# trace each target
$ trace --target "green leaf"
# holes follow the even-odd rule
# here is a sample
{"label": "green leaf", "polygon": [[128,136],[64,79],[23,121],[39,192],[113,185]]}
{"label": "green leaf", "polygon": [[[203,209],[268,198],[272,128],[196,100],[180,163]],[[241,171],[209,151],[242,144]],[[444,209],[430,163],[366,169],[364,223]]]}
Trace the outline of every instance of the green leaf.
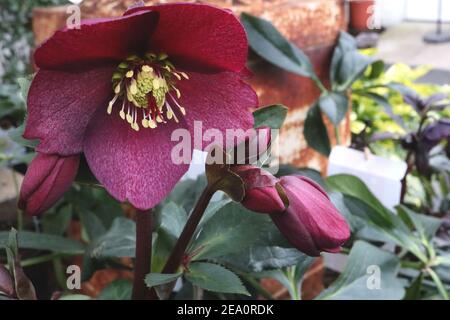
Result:
{"label": "green leaf", "polygon": [[106,287],[104,288],[97,298],[99,300],[130,300],[132,292],[132,283],[127,280],[121,279],[115,281],[111,283]]}
{"label": "green leaf", "polygon": [[262,107],[253,112],[254,122],[254,127],[257,128],[262,126],[266,126],[272,129],[280,129],[282,126],[287,116],[288,108],[282,105],[272,105],[270,106]]}
{"label": "green leaf", "polygon": [[344,119],[347,113],[349,105],[349,101],[347,95],[344,93],[340,93],[331,92],[322,95],[319,100],[319,105],[321,110],[330,120],[334,126],[338,126],[340,122]]}
{"label": "green leaf", "polygon": [[136,235],[135,237],[136,229],[135,221],[121,217],[115,219],[110,229],[103,235],[95,240],[90,247],[90,256],[95,258],[114,257],[134,257],[135,255]]}
{"label": "green leaf", "polygon": [[11,139],[12,140],[17,143],[21,145],[26,147],[33,148],[33,149],[39,144],[39,140],[28,140],[23,138],[23,134],[25,129],[25,122],[16,128],[12,128],[9,132],[8,134]]}
{"label": "green leaf", "polygon": [[328,177],[326,181],[329,188],[340,192],[345,195],[344,200],[346,206],[352,214],[357,216],[392,240],[397,244],[404,247],[414,254],[418,258],[424,262],[427,260],[420,241],[411,232],[407,225],[403,222],[401,218],[396,215],[383,206],[379,200],[373,195],[364,183],[358,177],[342,174]]}
{"label": "green leaf", "polygon": [[163,206],[161,210],[161,224],[160,226],[161,230],[165,232],[176,240],[180,235],[187,221],[187,215],[184,209],[176,204],[172,202]]}
{"label": "green leaf", "polygon": [[148,287],[153,287],[171,283],[175,281],[180,277],[182,276],[182,273],[168,274],[155,273],[151,273],[146,276],[145,281]]}
{"label": "green leaf", "polygon": [[231,255],[220,258],[220,261],[235,268],[248,272],[260,272],[272,269],[278,269],[295,265],[300,260],[306,256],[295,248],[285,248],[277,246],[260,246],[256,245],[249,248],[238,254]]}
{"label": "green leaf", "polygon": [[436,273],[435,271],[430,268],[428,269],[427,270],[428,274],[429,274],[433,281],[436,285],[440,294],[443,298],[445,300],[449,300],[449,295],[445,287],[440,278]]}
{"label": "green leaf", "polygon": [[327,157],[331,151],[331,146],[329,137],[327,129],[323,121],[322,115],[320,109],[320,108],[317,104],[309,109],[304,125],[304,130],[303,134],[309,146]]}
{"label": "green leaf", "polygon": [[406,129],[406,126],[401,116],[394,114],[392,107],[388,99],[381,95],[376,93],[370,92],[363,92],[359,91],[361,92],[356,92],[354,93],[360,96],[365,97],[375,102],[384,108],[385,113],[393,119],[397,124]]}
{"label": "green leaf", "polygon": [[354,38],[345,32],[341,31],[338,44],[333,55],[330,73],[330,79],[331,77],[333,91],[338,92],[343,92],[350,88],[353,83],[359,78],[364,75],[365,70],[371,65],[375,63],[380,63],[379,61],[373,58],[362,54],[357,50],[356,41]]}
{"label": "green leaf", "polygon": [[420,294],[422,286],[422,284],[424,276],[423,272],[420,272],[419,276],[417,276],[411,284],[406,290],[406,291],[404,299],[407,300],[416,300],[420,299]]}
{"label": "green leaf", "polygon": [[297,47],[286,39],[281,34],[269,21],[244,13],[241,16],[241,20],[246,30],[251,48],[260,56],[269,62],[285,70],[301,76],[309,77],[317,79],[312,65],[308,57]]}
{"label": "green leaf", "polygon": [[295,267],[294,274],[294,283],[296,283],[297,284],[299,288],[301,288],[301,284],[304,277],[304,276],[316,258],[312,257],[311,257],[304,255],[303,256],[298,262]]}
{"label": "green leaf", "polygon": [[[319,295],[317,299],[354,300],[360,299],[363,300],[390,300],[401,299],[404,295],[405,291],[401,281],[397,278],[397,274],[399,267],[399,259],[394,255],[362,241],[356,241],[349,255],[347,264],[343,272],[332,285]],[[371,281],[377,278],[379,275],[380,279],[379,287]],[[378,274],[376,270],[380,270]]]}
{"label": "green leaf", "polygon": [[340,192],[346,195],[352,196],[361,200],[365,202],[376,210],[383,214],[388,215],[389,213],[388,211],[376,197],[375,197],[362,180],[357,177],[351,175],[343,174],[334,175],[327,178],[326,181],[327,186],[332,189]]}
{"label": "green leaf", "polygon": [[188,179],[181,181],[176,185],[174,189],[169,195],[164,202],[166,203],[173,202],[180,206],[184,208],[186,212],[190,212],[193,207],[205,188],[207,184],[205,175],[201,175],[196,179]]}
{"label": "green leaf", "polygon": [[209,291],[216,292],[249,295],[248,291],[243,285],[241,281],[237,275],[225,268],[219,265],[210,263],[198,262],[189,264],[189,270],[185,275],[186,279],[194,285]]}
{"label": "green leaf", "polygon": [[63,235],[67,229],[70,223],[72,216],[72,208],[70,204],[65,205],[57,210],[53,211],[49,211],[43,216],[42,221],[43,229],[45,233],[57,235]]}
{"label": "green leaf", "polygon": [[435,235],[441,225],[444,222],[440,219],[429,216],[425,216],[424,214],[419,214],[415,212],[403,205],[401,205],[396,208],[400,216],[405,216],[415,229],[428,240],[431,240]]}
{"label": "green leaf", "polygon": [[17,81],[19,85],[20,89],[20,93],[22,98],[25,102],[27,101],[28,93],[31,86],[32,81],[34,77],[34,75],[30,75],[30,76],[19,78]]}
{"label": "green leaf", "polygon": [[257,240],[259,235],[265,228],[266,222],[260,219],[258,214],[248,211],[239,204],[234,202],[226,205],[219,210],[203,225],[191,246],[190,252],[199,252],[194,258],[199,259],[211,258],[223,256],[227,254],[236,253],[247,248]]}
{"label": "green leaf", "polygon": [[253,273],[252,275],[258,278],[272,278],[276,280],[284,286],[288,290],[290,295],[292,299],[297,300],[301,300],[301,288],[304,276],[306,272],[314,261],[315,258],[304,255],[303,254],[302,258],[298,259],[296,265],[292,267],[293,272],[291,276],[289,271],[287,272],[283,270],[279,269],[264,271],[265,272]]}
{"label": "green leaf", "polygon": [[[19,247],[25,249],[46,250],[58,253],[71,254],[75,255],[84,253],[84,246],[80,242],[70,239],[59,236],[47,234],[31,232],[27,231],[19,231],[18,234],[18,241]],[[0,247],[5,248],[8,243],[9,232],[0,232]]]}
{"label": "green leaf", "polygon": [[352,213],[346,204],[346,200],[344,195],[342,193],[334,191],[330,191],[332,192],[328,192],[330,199],[334,205],[344,217],[349,224],[352,234],[357,232],[366,226],[363,219],[360,218],[356,215],[352,214]]}
{"label": "green leaf", "polygon": [[105,234],[106,230],[102,222],[99,217],[92,212],[88,210],[84,210],[82,209],[78,211],[78,215],[83,226],[85,231],[86,231],[88,237],[91,242],[93,241],[104,234]]}

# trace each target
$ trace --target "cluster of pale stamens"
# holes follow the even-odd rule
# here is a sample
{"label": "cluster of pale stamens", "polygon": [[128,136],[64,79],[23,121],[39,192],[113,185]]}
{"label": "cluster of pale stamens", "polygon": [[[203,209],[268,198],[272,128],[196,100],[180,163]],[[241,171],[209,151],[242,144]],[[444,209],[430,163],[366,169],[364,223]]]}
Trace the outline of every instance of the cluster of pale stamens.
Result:
{"label": "cluster of pale stamens", "polygon": [[121,102],[121,109],[118,115],[130,124],[131,128],[136,131],[140,130],[140,124],[145,128],[155,129],[159,124],[165,123],[169,120],[173,120],[178,123],[179,120],[174,110],[174,106],[179,110],[180,114],[184,116],[186,112],[185,108],[181,106],[178,100],[181,98],[181,91],[175,86],[175,82],[184,79],[190,79],[186,73],[177,71],[165,53],[157,55],[150,53],[145,55],[145,59],[135,56],[130,57],[119,65],[112,78],[113,84],[114,96],[107,108],[107,113],[111,114],[114,106],[117,102]]}

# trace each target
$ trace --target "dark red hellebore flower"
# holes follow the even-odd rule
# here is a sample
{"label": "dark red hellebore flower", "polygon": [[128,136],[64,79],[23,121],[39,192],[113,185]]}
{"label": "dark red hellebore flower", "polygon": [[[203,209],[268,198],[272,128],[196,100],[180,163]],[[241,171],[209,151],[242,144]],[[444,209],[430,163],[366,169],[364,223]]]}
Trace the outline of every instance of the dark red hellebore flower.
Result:
{"label": "dark red hellebore flower", "polygon": [[28,117],[24,137],[28,139],[40,139],[37,152],[68,157],[84,153],[91,171],[110,194],[120,201],[127,200],[140,210],[152,208],[165,197],[188,168],[188,164],[178,165],[171,160],[171,149],[178,143],[171,140],[171,133],[178,128],[186,128],[192,132],[194,121],[201,121],[203,129],[248,129],[254,126],[250,109],[258,105],[256,93],[243,80],[248,47],[245,31],[238,19],[229,11],[202,4],[168,4],[130,9],[120,18],[88,20],[82,23],[81,29],[63,30],[57,32],[36,50],[34,58],[39,70],[30,88],[28,99]]}

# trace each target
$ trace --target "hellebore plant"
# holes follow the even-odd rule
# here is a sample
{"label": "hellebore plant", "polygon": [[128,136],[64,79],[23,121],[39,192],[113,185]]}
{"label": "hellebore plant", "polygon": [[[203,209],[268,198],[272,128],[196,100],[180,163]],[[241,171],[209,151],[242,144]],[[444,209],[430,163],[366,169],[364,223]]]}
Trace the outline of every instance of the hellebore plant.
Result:
{"label": "hellebore plant", "polygon": [[[195,4],[171,4],[130,9],[120,18],[90,20],[82,23],[80,29],[65,29],[57,32],[36,50],[34,60],[39,69],[32,83],[28,96],[28,115],[24,135],[25,139],[38,139],[40,143],[36,148],[38,156],[28,170],[21,192],[20,205],[30,214],[39,214],[56,202],[75,178],[80,155],[84,154],[91,171],[108,192],[119,201],[128,201],[139,210],[151,209],[165,197],[188,169],[188,164],[174,164],[170,153],[175,144],[171,139],[171,133],[178,127],[193,131],[194,121],[201,121],[204,129],[248,129],[253,127],[253,118],[250,109],[258,106],[258,99],[252,88],[243,81],[248,48],[245,31],[237,18],[230,12],[207,5]],[[144,225],[144,232],[138,227],[136,276],[142,285],[135,292],[134,297],[143,297],[143,277],[148,271],[148,253],[151,248],[151,219],[148,214],[138,213],[137,225]]]}
{"label": "hellebore plant", "polygon": [[[24,138],[40,140],[36,150],[38,154],[29,167],[20,194],[19,206],[31,215],[38,215],[54,205],[74,181],[82,155],[96,178],[114,198],[121,202],[128,201],[139,211],[136,217],[136,254],[133,299],[156,299],[156,291],[146,288],[143,278],[150,272],[152,243],[152,214],[144,211],[154,208],[170,192],[188,168],[188,163],[174,164],[170,153],[176,145],[170,136],[175,129],[184,128],[193,133],[195,121],[201,121],[204,130],[251,129],[254,122],[251,109],[258,107],[258,99],[253,89],[243,81],[248,48],[246,34],[240,22],[228,11],[202,4],[170,4],[147,7],[139,7],[128,10],[123,17],[85,21],[79,30],[60,30],[36,50],[34,59],[39,70],[32,83],[28,97],[28,114]],[[238,137],[230,154],[217,147],[210,150],[206,167],[207,184],[162,270],[166,274],[175,273],[183,262],[187,248],[213,195],[220,190],[253,211],[270,214],[277,227],[295,247],[309,255],[316,256],[322,251],[336,252],[349,237],[348,225],[331,203],[324,190],[306,178],[292,176],[279,179],[253,165],[271,144],[270,128],[261,127],[258,131],[265,133],[262,139]],[[222,156],[223,161],[215,161],[216,156]]]}
{"label": "hellebore plant", "polygon": [[177,165],[172,162],[170,152],[175,144],[171,139],[171,134],[177,127],[192,130],[194,121],[202,121],[203,129],[249,129],[254,125],[250,110],[259,104],[254,90],[244,82],[242,77],[248,51],[245,31],[240,23],[230,12],[207,5],[191,4],[171,4],[130,9],[123,17],[85,21],[79,29],[66,29],[57,32],[36,50],[34,57],[39,70],[32,83],[28,97],[28,115],[24,137],[28,139],[38,139],[37,152],[65,157],[84,155],[91,171],[108,192],[121,202],[128,200],[132,205],[141,210],[151,209],[163,199],[188,169],[188,164]]}

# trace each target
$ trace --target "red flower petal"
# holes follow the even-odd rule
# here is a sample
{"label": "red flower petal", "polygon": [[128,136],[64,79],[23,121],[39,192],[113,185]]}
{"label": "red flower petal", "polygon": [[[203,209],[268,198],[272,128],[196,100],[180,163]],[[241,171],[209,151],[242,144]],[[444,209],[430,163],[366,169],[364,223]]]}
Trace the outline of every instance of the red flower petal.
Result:
{"label": "red flower petal", "polygon": [[63,157],[38,153],[29,166],[22,185],[20,195],[18,206],[24,210],[30,215],[37,215],[45,211],[55,204],[70,187],[76,175],[79,164],[79,156]]}
{"label": "red flower petal", "polygon": [[109,66],[75,72],[52,71],[40,70],[33,80],[28,97],[28,115],[24,137],[28,139],[40,139],[40,143],[36,150],[46,153],[57,153],[61,155],[72,155],[82,152],[82,142],[85,130],[92,116],[97,108],[104,108],[106,113],[108,100],[112,94],[111,78],[115,67]]}
{"label": "red flower petal", "polygon": [[102,183],[109,193],[119,201],[127,200],[137,208],[143,210],[152,208],[160,202],[173,188],[188,168],[187,164],[176,165],[172,162],[171,155],[172,148],[179,142],[171,142],[171,134],[173,130],[179,128],[180,124],[171,121],[166,124],[160,125],[155,129],[142,129],[138,133],[131,129],[129,124],[121,119],[117,114],[107,115],[106,111],[100,109],[93,119],[87,131],[84,146],[84,151],[89,167],[98,180]]}
{"label": "red flower petal", "polygon": [[338,252],[343,244],[347,241],[350,236],[350,232],[348,224],[331,202],[326,193],[318,184],[307,178],[299,176],[286,176],[281,178],[281,183],[289,200],[289,206],[285,213],[271,215],[272,219],[279,229],[296,248],[305,253],[312,256],[318,256],[321,251],[334,252]]}
{"label": "red flower petal", "polygon": [[[258,99],[256,94],[252,88],[242,80],[239,74],[231,72],[224,72],[213,74],[205,74],[190,72],[189,74],[190,80],[180,81],[177,85],[182,94],[180,101],[181,105],[185,108],[187,113],[185,117],[187,123],[190,128],[194,128],[194,121],[201,121],[203,131],[210,129],[219,129],[225,137],[227,129],[233,130],[237,129],[241,129],[245,130],[253,128],[254,120],[250,109],[258,107]],[[246,139],[243,135],[239,141]],[[203,148],[210,143],[205,142]]]}
{"label": "red flower petal", "polygon": [[99,19],[84,21],[79,29],[65,29],[58,31],[48,40],[41,45],[36,51],[34,56],[36,65],[40,68],[47,69],[59,69],[67,66],[68,67],[74,68],[83,63],[102,60],[122,60],[129,55],[146,51],[146,41],[154,30],[158,20],[158,16],[157,12],[145,11],[123,17],[108,19]]}
{"label": "red flower petal", "polygon": [[170,57],[171,61],[186,68],[202,67],[239,72],[245,67],[248,51],[248,44],[245,30],[240,22],[231,11],[204,4],[179,3],[137,8],[128,11],[126,15],[147,10],[153,10],[161,15],[155,32],[151,37],[149,47],[157,52],[166,52]]}

